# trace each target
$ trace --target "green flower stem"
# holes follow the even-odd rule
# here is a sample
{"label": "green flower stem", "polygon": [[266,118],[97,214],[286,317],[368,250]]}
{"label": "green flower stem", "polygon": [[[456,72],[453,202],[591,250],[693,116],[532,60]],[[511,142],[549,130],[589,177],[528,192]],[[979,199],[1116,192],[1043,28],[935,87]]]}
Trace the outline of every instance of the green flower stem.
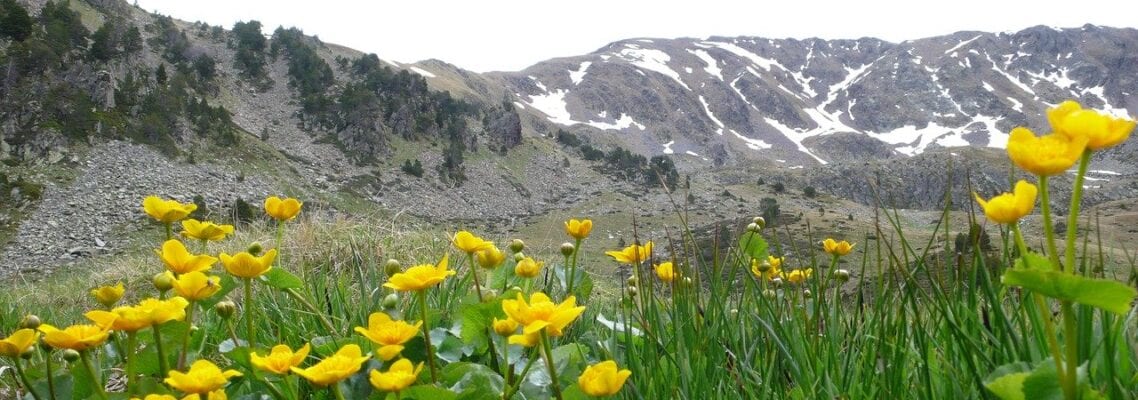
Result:
{"label": "green flower stem", "polygon": [[201,250],[203,254],[208,253],[208,240],[206,239],[201,239]]}
{"label": "green flower stem", "polygon": [[548,371],[551,379],[551,386],[553,391],[554,397],[559,400],[563,400],[559,382],[556,372],[551,347],[551,341],[546,330],[541,330],[542,348],[544,352]]}
{"label": "green flower stem", "polygon": [[478,299],[480,303],[484,301],[483,295],[482,295],[480,282],[478,276],[478,269],[476,266],[475,260],[474,253],[467,253],[468,257],[470,273],[473,277],[473,278]]}
{"label": "green flower stem", "polygon": [[52,358],[52,350],[48,349],[46,352],[45,360],[46,376],[48,386],[49,398],[53,400],[57,398],[55,391],[54,378],[54,372]]}
{"label": "green flower stem", "polygon": [[1083,186],[1084,180],[1093,151],[1088,149],[1083,154],[1080,160],[1078,170],[1074,184],[1072,197],[1070,207],[1068,211],[1068,219],[1066,237],[1066,245],[1064,271],[1070,273],[1074,273],[1075,258],[1075,251],[1079,212],[1084,189]]}
{"label": "green flower stem", "polygon": [[1063,388],[1067,399],[1073,400],[1078,398],[1077,385],[1079,360],[1078,343],[1078,330],[1076,326],[1076,315],[1071,301],[1061,301],[1060,309],[1063,317],[1065,346],[1066,346],[1066,374],[1069,386]]}
{"label": "green flower stem", "polygon": [[334,384],[330,387],[330,388],[334,395],[337,400],[345,400],[345,397],[342,391],[338,382]]}
{"label": "green flower stem", "polygon": [[157,352],[161,376],[166,376],[169,368],[161,337],[160,329],[160,325],[153,325],[151,328],[154,337],[156,352]]}
{"label": "green flower stem", "polygon": [[[186,332],[183,336],[182,344],[182,348],[177,365],[178,370],[184,369],[186,364],[187,354],[189,350],[190,341],[192,334],[194,311],[196,305],[196,301],[190,301],[186,313],[185,321],[188,326]],[[129,343],[128,346],[132,346]]]}
{"label": "green flower stem", "polygon": [[15,369],[27,392],[32,395],[35,400],[42,400],[38,393],[34,390],[23,369],[21,359],[17,356],[14,361],[14,365]]}
{"label": "green flower stem", "polygon": [[246,334],[247,346],[251,351],[253,348],[253,344],[255,341],[255,330],[253,317],[254,311],[254,304],[252,282],[252,278],[244,278],[244,300],[245,310],[244,314],[247,329]]}
{"label": "green flower stem", "polygon": [[[1060,382],[1064,392],[1074,391],[1075,382],[1070,380],[1071,376],[1064,374],[1062,355],[1049,311],[1051,309],[1041,294],[1033,292],[1031,294],[1040,312],[1048,314],[1048,318],[1044,322],[1043,326],[1048,343],[1048,347],[1060,378]],[[1021,255],[1027,254],[1027,248],[1020,229],[1017,222],[1009,225],[1013,233],[1015,244]]]}
{"label": "green flower stem", "polygon": [[125,369],[126,385],[126,392],[128,396],[135,394],[135,384],[137,383],[134,378],[135,366],[135,362],[136,358],[133,353],[137,343],[137,332],[127,332],[127,347],[124,353],[124,357],[126,357]]}
{"label": "green flower stem", "polygon": [[[89,354],[89,350],[84,350],[79,352],[81,357],[81,361],[91,379],[92,383],[99,398],[104,400],[108,399],[104,386],[100,379],[96,376],[95,369],[91,361]],[[166,375],[164,367],[162,371],[162,376]]]}
{"label": "green flower stem", "polygon": [[335,333],[335,329],[333,325],[324,313],[317,309],[314,304],[295,288],[285,289],[285,292],[302,305],[311,313],[316,316],[317,316],[323,326],[329,335]]}
{"label": "green flower stem", "polygon": [[573,295],[573,290],[575,281],[575,277],[578,263],[578,257],[580,250],[582,239],[579,238],[575,240],[574,250],[572,255],[571,266],[569,273],[567,291],[567,295]]}
{"label": "green flower stem", "polygon": [[[1049,189],[1049,177],[1040,175],[1039,178],[1039,191],[1041,199],[1041,203],[1043,222],[1045,233],[1048,257],[1057,268],[1061,268],[1057,249],[1055,239],[1050,202]],[[1026,254],[1026,250],[1021,249],[1021,256]],[[1018,231],[1018,227],[1014,228]]]}
{"label": "green flower stem", "polygon": [[423,331],[426,343],[426,347],[428,355],[428,361],[427,359],[431,374],[431,383],[434,384],[437,382],[437,373],[434,358],[434,352],[430,337],[430,331],[429,322],[427,318],[427,301],[426,290],[419,290],[418,294],[420,301],[420,310],[423,327]]}
{"label": "green flower stem", "polygon": [[170,240],[173,238],[172,229],[172,223],[166,222],[168,223],[164,223],[165,231],[165,240]]}

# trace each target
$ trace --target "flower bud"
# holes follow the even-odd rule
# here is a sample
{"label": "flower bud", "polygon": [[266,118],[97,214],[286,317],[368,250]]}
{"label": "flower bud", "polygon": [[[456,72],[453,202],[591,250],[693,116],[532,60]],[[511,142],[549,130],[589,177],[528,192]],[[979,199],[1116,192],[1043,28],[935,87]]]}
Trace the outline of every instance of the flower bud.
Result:
{"label": "flower bud", "polygon": [[41,319],[37,316],[33,314],[29,314],[23,318],[19,324],[19,329],[30,329],[34,330],[38,328],[42,323]]}
{"label": "flower bud", "polygon": [[834,279],[838,281],[843,283],[849,281],[851,275],[849,271],[845,269],[839,269],[834,272]]}
{"label": "flower bud", "polygon": [[510,291],[519,292],[523,291],[522,290],[520,286],[514,285],[509,288]]}
{"label": "flower bud", "polygon": [[638,290],[636,286],[628,286],[627,289],[629,296],[633,297],[637,296]]}
{"label": "flower bud", "polygon": [[520,262],[526,258],[525,254],[521,252],[518,252],[514,254],[514,258],[515,262]]}
{"label": "flower bud", "polygon": [[803,293],[804,298],[812,298],[812,291],[809,289],[803,289],[802,295]]}
{"label": "flower bud", "polygon": [[513,253],[519,253],[523,251],[525,247],[525,245],[523,241],[519,239],[514,239],[509,245],[509,250]]}
{"label": "flower bud", "polygon": [[24,352],[20,354],[20,358],[27,360],[31,359],[36,353],[36,346],[29,346]]}
{"label": "flower bud", "polygon": [[770,282],[773,287],[777,288],[782,286],[783,282],[782,278],[777,277],[772,279],[771,278]]}
{"label": "flower bud", "polygon": [[165,271],[154,276],[152,280],[154,286],[160,293],[164,293],[172,289],[175,279],[174,275],[169,271]]}
{"label": "flower bud", "polygon": [[682,282],[683,286],[688,287],[692,286],[693,282],[693,280],[689,277],[684,277],[681,282]]}
{"label": "flower bud", "polygon": [[771,271],[772,267],[771,263],[766,260],[761,261],[763,262],[758,263],[757,270],[761,273],[765,274]]}
{"label": "flower bud", "polygon": [[224,319],[228,319],[232,317],[236,311],[236,304],[232,301],[228,300],[224,300],[219,302],[215,304],[214,309],[217,314]]}
{"label": "flower bud", "polygon": [[398,273],[402,272],[402,267],[399,261],[395,259],[388,259],[384,265],[384,271],[387,277],[391,277]]}
{"label": "flower bud", "polygon": [[764,289],[762,295],[769,300],[773,300],[777,298],[777,293],[775,290],[771,289]]}
{"label": "flower bud", "polygon": [[263,245],[259,242],[254,242],[249,245],[246,251],[255,257],[259,257],[264,250]]}
{"label": "flower bud", "polygon": [[508,318],[502,320],[495,317],[492,322],[492,326],[494,331],[499,335],[505,337],[512,335],[516,332],[519,325],[515,320]]}
{"label": "flower bud", "polygon": [[734,308],[733,308],[729,310],[729,312],[731,317],[737,317],[738,313],[738,309]]}
{"label": "flower bud", "polygon": [[384,298],[382,302],[382,307],[385,309],[393,309],[398,306],[400,300],[398,294],[394,293],[391,293]]}
{"label": "flower bud", "polygon": [[754,217],[752,223],[757,225],[760,230],[766,227],[766,222],[764,218],[760,216],[761,217]]}
{"label": "flower bud", "polygon": [[751,223],[747,225],[746,230],[746,231],[751,232],[758,232],[762,229],[755,223]]}
{"label": "flower bud", "polygon": [[572,243],[566,242],[560,246],[560,251],[563,256],[568,257],[572,255],[575,251],[575,247]]}
{"label": "flower bud", "polygon": [[65,349],[62,353],[62,358],[69,363],[73,363],[80,360],[81,356],[79,352],[75,350],[71,349]]}
{"label": "flower bud", "polygon": [[627,280],[627,286],[634,287],[638,285],[638,278],[635,276],[630,276]]}

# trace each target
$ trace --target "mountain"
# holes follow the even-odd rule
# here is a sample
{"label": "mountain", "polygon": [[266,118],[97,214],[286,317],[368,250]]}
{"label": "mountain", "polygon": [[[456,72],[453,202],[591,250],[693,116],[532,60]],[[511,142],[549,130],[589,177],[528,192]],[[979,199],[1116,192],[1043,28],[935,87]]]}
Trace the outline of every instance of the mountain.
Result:
{"label": "mountain", "polygon": [[[867,215],[878,202],[899,208],[938,209],[949,187],[955,208],[969,203],[971,188],[987,195],[1006,188],[1009,169],[1000,149],[1011,126],[1047,127],[1043,111],[1051,104],[1074,97],[1086,106],[1135,115],[1137,30],[1088,26],[1077,29],[1033,28],[1013,33],[966,32],[896,44],[869,38],[850,40],[730,38],[632,39],[610,44],[590,54],[549,60],[516,72],[474,73],[436,59],[404,64],[322,41],[293,27],[268,30],[255,20],[222,27],[149,13],[120,0],[48,1],[0,0],[0,194],[0,274],[26,268],[37,271],[92,255],[128,250],[139,237],[139,199],[152,194],[200,203],[208,218],[237,219],[250,209],[248,203],[273,193],[302,197],[312,209],[400,218],[514,233],[540,218],[592,215],[617,221],[639,219],[643,234],[660,228],[678,193],[703,226],[757,213],[777,197],[787,218],[825,208],[847,210],[848,217]],[[1138,146],[1133,142],[1098,155],[1086,197],[1088,204],[1138,198]],[[606,235],[614,244],[630,231],[614,226]],[[823,195],[797,196],[808,188]]]}

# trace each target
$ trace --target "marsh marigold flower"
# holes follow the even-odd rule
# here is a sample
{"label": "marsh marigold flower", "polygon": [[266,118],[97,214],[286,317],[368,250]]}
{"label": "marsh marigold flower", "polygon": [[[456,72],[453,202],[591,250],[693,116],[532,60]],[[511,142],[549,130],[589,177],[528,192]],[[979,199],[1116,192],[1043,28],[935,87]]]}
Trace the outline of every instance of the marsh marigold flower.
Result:
{"label": "marsh marigold flower", "polygon": [[665,262],[655,266],[655,272],[662,281],[670,283],[674,281],[677,275],[672,262]]}
{"label": "marsh marigold flower", "polygon": [[456,274],[456,271],[447,269],[449,256],[444,255],[437,265],[423,264],[414,266],[404,271],[391,276],[384,286],[398,291],[417,291],[426,289],[435,286],[448,277]]}
{"label": "marsh marigold flower", "polygon": [[219,367],[210,361],[204,359],[195,361],[185,373],[175,370],[171,370],[164,382],[171,387],[188,394],[206,394],[217,390],[225,386],[230,378],[242,376],[240,372],[233,370],[222,371]]}
{"label": "marsh marigold flower", "polygon": [[1022,127],[1016,127],[1010,134],[1007,146],[1007,151],[1010,159],[1018,166],[1027,171],[1040,176],[1050,176],[1064,172],[1078,161],[1086,147],[1088,138],[1084,136],[1070,137],[1059,134],[1052,134],[1038,137],[1029,129]]}
{"label": "marsh marigold flower", "polygon": [[456,248],[468,254],[473,254],[480,251],[489,249],[495,245],[491,242],[487,241],[475,235],[468,231],[459,231],[453,238],[452,243]]}
{"label": "marsh marigold flower", "polygon": [[501,336],[506,337],[515,334],[519,325],[516,321],[509,318],[503,319],[493,318],[492,325],[494,332]]}
{"label": "marsh marigold flower", "polygon": [[828,238],[823,241],[823,247],[826,252],[833,255],[844,256],[851,252],[854,245],[844,240],[840,241],[836,241],[831,238]]}
{"label": "marsh marigold flower", "polygon": [[369,382],[378,390],[389,392],[399,392],[415,383],[419,374],[423,367],[422,361],[415,367],[408,359],[401,359],[392,364],[388,371],[382,373],[377,370],[370,371],[369,376]]}
{"label": "marsh marigold flower", "polygon": [[218,241],[222,240],[228,235],[234,232],[234,225],[219,225],[212,222],[205,222],[190,218],[182,221],[183,231],[180,233],[185,237],[199,240]]}
{"label": "marsh marigold flower", "polygon": [[135,332],[150,327],[152,324],[149,312],[137,306],[120,306],[110,311],[98,310],[89,311],[85,315],[89,320],[93,321],[96,325],[106,329],[127,332]]}
{"label": "marsh marigold flower", "polygon": [[531,334],[544,330],[551,336],[561,336],[564,328],[580,316],[585,311],[585,306],[576,306],[576,300],[574,296],[568,296],[561,304],[555,304],[546,294],[539,292],[532,293],[529,303],[519,292],[515,300],[502,300],[502,307],[507,316],[523,326],[523,334]]}
{"label": "marsh marigold flower", "polygon": [[208,298],[216,293],[221,289],[219,276],[208,276],[204,273],[199,271],[194,271],[180,276],[173,281],[173,288],[178,295],[190,301],[196,301]]}
{"label": "marsh marigold flower", "polygon": [[491,245],[488,249],[481,250],[475,253],[476,260],[481,267],[485,269],[493,269],[502,264],[505,259],[505,254],[495,246]]}
{"label": "marsh marigold flower", "polygon": [[376,312],[369,315],[368,327],[355,327],[355,331],[381,347],[378,351],[380,358],[385,361],[390,360],[399,354],[404,348],[403,344],[417,335],[422,322],[420,321],[413,325],[401,320],[392,320],[386,313]]}
{"label": "marsh marigold flower", "polygon": [[342,347],[337,353],[322,360],[309,368],[290,367],[292,372],[303,377],[315,386],[324,387],[338,383],[359,371],[363,363],[369,359],[371,355],[363,355],[360,347],[354,344],[349,344]]}
{"label": "marsh marigold flower", "polygon": [[163,200],[156,196],[147,196],[143,202],[143,209],[150,217],[162,223],[169,224],[184,219],[191,213],[197,209],[197,205],[193,203],[181,203],[175,200]]}
{"label": "marsh marigold flower", "polygon": [[783,257],[778,257],[768,256],[768,261],[762,262],[756,259],[753,259],[751,265],[751,271],[756,278],[764,278],[769,281],[775,278],[782,278],[782,272],[781,268]]}
{"label": "marsh marigold flower", "polygon": [[642,245],[633,244],[618,251],[607,251],[606,254],[613,258],[616,262],[623,264],[637,264],[645,261],[649,259],[652,251],[653,243],[649,241]]}
{"label": "marsh marigold flower", "polygon": [[261,256],[254,256],[248,252],[241,252],[231,256],[226,253],[221,253],[220,258],[226,270],[232,275],[237,277],[250,279],[258,277],[271,270],[273,262],[277,255],[277,249],[271,249]]}
{"label": "marsh marigold flower", "polygon": [[589,366],[582,372],[578,379],[578,384],[580,388],[585,394],[596,397],[610,396],[616,394],[622,387],[625,382],[631,375],[631,371],[624,369],[619,371],[615,362],[610,360]]}
{"label": "marsh marigold flower", "polygon": [[106,327],[102,327],[97,325],[85,324],[71,325],[61,330],[49,324],[44,324],[39,327],[39,331],[44,333],[43,341],[55,349],[69,349],[78,351],[82,351],[102,345],[106,341],[109,336],[109,331]]}
{"label": "marsh marigold flower", "polygon": [[6,338],[0,340],[0,357],[17,358],[30,348],[37,343],[40,337],[40,333],[32,329],[19,329]]}
{"label": "marsh marigold flower", "polygon": [[289,373],[291,368],[300,365],[310,352],[310,345],[306,344],[295,352],[288,346],[280,344],[273,347],[267,356],[261,356],[256,352],[252,352],[250,356],[250,362],[258,369],[276,374],[284,375]]}
{"label": "marsh marigold flower", "polygon": [[294,198],[288,198],[282,199],[275,196],[267,197],[264,203],[264,209],[267,214],[274,219],[280,221],[287,221],[296,217],[299,213],[302,207],[303,203]]}
{"label": "marsh marigold flower", "polygon": [[791,271],[787,275],[786,279],[790,282],[795,284],[799,284],[803,282],[807,279],[811,277],[813,272],[812,268],[808,268],[804,270],[798,269]]}
{"label": "marsh marigold flower", "polygon": [[1047,111],[1048,118],[1054,132],[1073,139],[1083,137],[1087,139],[1086,147],[1091,150],[1099,150],[1112,147],[1127,140],[1134,129],[1136,122],[1131,119],[1113,117],[1094,110],[1082,109],[1078,102],[1067,100],[1058,106]]}
{"label": "marsh marigold flower", "polygon": [[578,240],[582,240],[588,237],[591,232],[593,225],[591,219],[576,220],[578,219],[571,219],[565,222],[565,230],[568,235]]}
{"label": "marsh marigold flower", "polygon": [[974,192],[975,199],[980,205],[988,219],[996,223],[1007,224],[1013,223],[1031,213],[1034,207],[1038,190],[1036,186],[1023,180],[1016,182],[1014,193],[1003,193],[987,201]]}
{"label": "marsh marigold flower", "polygon": [[514,334],[508,337],[508,343],[522,346],[527,348],[531,348],[540,344],[541,340],[540,330],[530,334]]}
{"label": "marsh marigold flower", "polygon": [[105,307],[111,307],[119,301],[125,292],[124,286],[122,282],[118,282],[115,286],[102,286],[91,290],[90,293],[96,300],[99,303]]}
{"label": "marsh marigold flower", "polygon": [[544,262],[539,262],[529,257],[525,257],[515,265],[515,275],[525,278],[533,278],[539,275]]}
{"label": "marsh marigold flower", "polygon": [[217,258],[206,255],[194,255],[189,252],[183,243],[174,239],[164,241],[161,251],[156,251],[168,270],[176,274],[183,274],[195,271],[204,271],[210,269],[213,264],[217,262]]}

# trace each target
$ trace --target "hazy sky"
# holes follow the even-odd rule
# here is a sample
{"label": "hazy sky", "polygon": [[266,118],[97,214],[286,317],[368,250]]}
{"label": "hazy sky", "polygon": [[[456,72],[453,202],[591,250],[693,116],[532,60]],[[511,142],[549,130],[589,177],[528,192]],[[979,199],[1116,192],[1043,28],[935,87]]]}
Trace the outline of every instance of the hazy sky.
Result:
{"label": "hazy sky", "polygon": [[842,0],[727,1],[709,0],[679,2],[660,0],[580,0],[555,2],[538,0],[386,1],[321,0],[317,1],[220,0],[136,0],[142,8],[192,22],[201,21],[230,28],[236,21],[257,19],[270,32],[279,25],[300,27],[306,34],[319,36],[322,40],[377,54],[382,58],[406,63],[434,57],[474,71],[519,70],[545,59],[584,54],[621,39],[640,37],[668,38],[746,35],[773,38],[843,38],[876,37],[896,42],[945,34],[961,30],[1012,31],[1035,25],[1077,27],[1087,23],[1118,27],[1138,27],[1130,1],[1082,1],[1057,8],[1039,1],[964,0],[929,2],[918,1]]}

